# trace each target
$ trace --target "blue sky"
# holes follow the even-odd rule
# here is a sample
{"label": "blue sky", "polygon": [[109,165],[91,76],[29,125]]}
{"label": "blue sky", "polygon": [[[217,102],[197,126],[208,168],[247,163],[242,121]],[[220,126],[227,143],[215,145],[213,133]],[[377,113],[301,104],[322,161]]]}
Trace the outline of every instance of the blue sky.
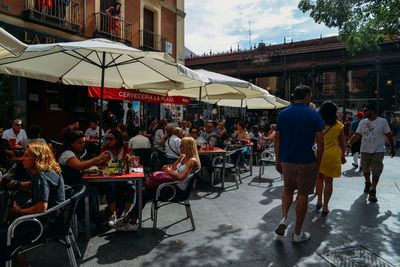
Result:
{"label": "blue sky", "polygon": [[261,42],[268,44],[277,44],[282,43],[285,37],[289,40],[298,41],[319,38],[321,34],[324,37],[337,35],[337,29],[331,29],[322,24],[318,24],[307,14],[303,14],[297,7],[300,0],[185,0],[185,10],[186,14],[185,23],[185,46],[197,54],[213,52],[222,52],[230,50],[230,48],[237,49],[238,43],[241,49],[249,48],[249,20],[251,23],[251,40],[252,46]]}

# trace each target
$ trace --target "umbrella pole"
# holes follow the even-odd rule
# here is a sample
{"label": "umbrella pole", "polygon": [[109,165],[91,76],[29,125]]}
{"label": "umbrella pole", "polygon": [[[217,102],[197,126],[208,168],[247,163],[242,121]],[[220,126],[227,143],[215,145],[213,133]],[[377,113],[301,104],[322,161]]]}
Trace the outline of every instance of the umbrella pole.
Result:
{"label": "umbrella pole", "polygon": [[198,105],[199,113],[199,122],[201,117],[202,111],[202,105],[201,100],[202,90],[202,86],[200,86],[199,95]]}
{"label": "umbrella pole", "polygon": [[244,120],[243,119],[243,99],[241,99],[240,114],[240,121]]}
{"label": "umbrella pole", "polygon": [[99,142],[101,146],[102,141],[101,134],[103,127],[103,111],[104,93],[104,88],[105,70],[105,52],[103,52],[102,59],[102,64],[101,69],[102,67],[101,82],[101,89],[100,108],[100,118],[99,137]]}

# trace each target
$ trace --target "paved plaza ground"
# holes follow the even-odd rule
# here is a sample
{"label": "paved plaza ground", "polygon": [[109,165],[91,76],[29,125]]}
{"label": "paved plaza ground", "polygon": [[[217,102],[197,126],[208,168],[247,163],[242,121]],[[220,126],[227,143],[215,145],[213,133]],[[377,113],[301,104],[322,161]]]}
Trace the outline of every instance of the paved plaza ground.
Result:
{"label": "paved plaza ground", "polygon": [[[102,230],[88,242],[80,237],[79,244],[84,256],[78,261],[83,266],[331,266],[321,255],[328,250],[361,246],[395,266],[400,265],[400,192],[395,183],[400,186],[400,158],[385,157],[385,168],[377,191],[378,203],[368,203],[367,195],[363,193],[364,181],[361,172],[357,172],[351,165],[351,157],[347,157],[348,162],[342,169],[342,177],[334,180],[334,190],[330,204],[330,212],[326,217],[315,211],[316,197],[310,197],[309,206],[303,229],[312,233],[311,241],[301,244],[292,244],[290,236],[293,231],[295,215],[293,206],[290,211],[288,233],[285,237],[277,237],[274,230],[281,217],[281,194],[283,190],[283,181],[273,167],[267,167],[264,177],[260,180],[255,178],[258,173],[258,167],[254,167],[253,177],[245,177],[249,173],[243,173],[243,182],[238,191],[232,182],[228,182],[225,191],[214,189],[207,185],[200,185],[192,194],[191,203],[197,229],[192,232],[189,219],[173,224],[186,216],[184,206],[172,205],[159,210],[159,230],[152,231],[152,223],[149,219],[145,221],[143,237],[131,232],[122,233],[111,230]],[[66,252],[62,246],[52,244],[40,248],[27,254],[27,259],[35,266],[69,266]],[[149,218],[150,204],[144,209],[144,219]]]}

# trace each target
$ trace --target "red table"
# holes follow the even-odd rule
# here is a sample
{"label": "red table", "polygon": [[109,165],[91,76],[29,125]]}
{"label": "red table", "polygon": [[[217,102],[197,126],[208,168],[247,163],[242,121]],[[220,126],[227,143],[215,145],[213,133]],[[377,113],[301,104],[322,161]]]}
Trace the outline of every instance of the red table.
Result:
{"label": "red table", "polygon": [[214,149],[204,148],[202,148],[198,149],[199,156],[200,155],[210,155],[212,156],[223,155],[223,170],[221,183],[221,187],[224,189],[225,170],[226,155],[227,151],[223,149],[216,147],[212,148]]}
{"label": "red table", "polygon": [[99,139],[85,139],[85,142],[99,142]]}
{"label": "red table", "polygon": [[14,162],[18,161],[22,161],[22,157],[15,157],[7,159],[10,161],[14,161]]}
{"label": "red table", "polygon": [[22,146],[18,144],[13,144],[15,145],[10,145],[10,148],[13,149],[22,149]]}
{"label": "red table", "polygon": [[[83,177],[83,181],[87,183],[92,182],[119,182],[133,180],[137,180],[138,182],[137,195],[138,193],[138,214],[139,224],[138,222],[139,228],[138,230],[141,234],[142,228],[142,208],[141,210],[142,204],[142,195],[143,183],[145,176],[143,169],[142,172],[135,172],[131,171],[129,174],[105,176],[103,175],[94,176],[86,174]],[[86,234],[86,238],[89,239],[90,237],[90,229],[89,206],[89,199],[87,195],[85,197],[85,214]]]}

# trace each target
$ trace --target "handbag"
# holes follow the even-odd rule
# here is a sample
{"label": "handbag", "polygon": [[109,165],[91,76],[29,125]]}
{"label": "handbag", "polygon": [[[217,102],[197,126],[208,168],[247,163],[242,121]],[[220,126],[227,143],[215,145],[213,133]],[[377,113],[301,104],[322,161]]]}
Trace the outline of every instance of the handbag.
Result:
{"label": "handbag", "polygon": [[163,171],[155,171],[157,172],[153,172],[146,180],[145,183],[146,189],[155,190],[162,184],[165,183],[170,182],[174,182],[175,180],[174,178],[169,175],[169,174]]}
{"label": "handbag", "polygon": [[[313,147],[312,148],[313,151],[317,151],[318,148],[317,143],[314,143]],[[331,125],[328,130],[323,133],[323,135],[326,135],[327,131],[328,133],[329,131],[333,126],[334,125]]]}

